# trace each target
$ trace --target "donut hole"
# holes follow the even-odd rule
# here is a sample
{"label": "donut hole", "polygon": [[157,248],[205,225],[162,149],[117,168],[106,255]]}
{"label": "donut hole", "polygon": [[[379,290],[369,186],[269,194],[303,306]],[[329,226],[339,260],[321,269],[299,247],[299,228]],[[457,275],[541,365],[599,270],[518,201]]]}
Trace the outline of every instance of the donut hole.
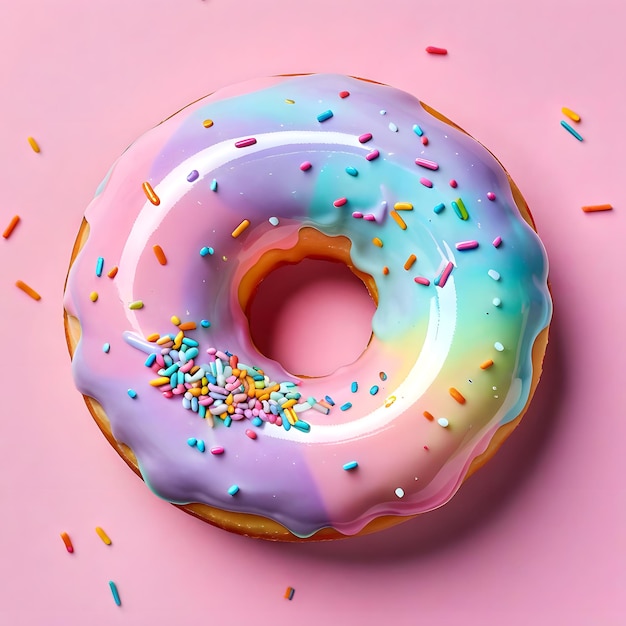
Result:
{"label": "donut hole", "polygon": [[370,340],[372,331],[371,322],[376,306],[365,285],[345,264],[337,261],[306,258],[299,262],[281,266],[271,271],[260,284],[249,306],[248,317],[252,339],[258,350],[268,357],[281,363],[286,370],[298,376],[315,377],[329,375],[342,366],[353,363],[365,350]]}

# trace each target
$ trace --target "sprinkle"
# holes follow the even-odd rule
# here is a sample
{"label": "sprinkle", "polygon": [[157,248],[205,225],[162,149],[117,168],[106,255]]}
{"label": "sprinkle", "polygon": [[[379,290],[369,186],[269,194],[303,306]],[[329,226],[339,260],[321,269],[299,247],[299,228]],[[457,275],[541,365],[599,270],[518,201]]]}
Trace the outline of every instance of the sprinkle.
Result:
{"label": "sprinkle", "polygon": [[214,248],[205,246],[200,249],[200,255],[204,257],[205,256],[214,254]]}
{"label": "sprinkle", "polygon": [[202,319],[200,323],[203,328],[209,328],[211,325],[210,321],[205,319]]}
{"label": "sprinkle", "polygon": [[398,128],[396,124],[392,122],[390,122],[388,126],[389,130],[393,132],[398,132]]}
{"label": "sprinkle", "polygon": [[391,210],[393,211],[390,211],[390,215],[402,230],[406,230],[407,226],[402,217],[395,210]]}
{"label": "sprinkle", "polygon": [[295,100],[291,99],[285,99],[285,103],[290,104],[295,104]]}
{"label": "sprinkle", "polygon": [[379,390],[379,386],[375,385],[374,385],[370,388],[369,392],[371,395],[375,395],[377,394]]}
{"label": "sprinkle", "polygon": [[215,446],[210,449],[211,454],[216,455],[220,455],[224,453],[224,448],[220,446]]}
{"label": "sprinkle", "polygon": [[374,150],[372,151],[365,156],[366,160],[371,161],[377,159],[380,155],[379,151],[378,150]]}
{"label": "sprinkle", "polygon": [[344,91],[339,92],[339,96],[343,99],[348,97],[350,94],[350,92],[344,90]]}
{"label": "sprinkle", "polygon": [[353,211],[355,212],[352,212],[352,217],[355,218],[359,219],[363,218],[363,216],[362,212],[357,211]]}
{"label": "sprinkle", "polygon": [[21,280],[17,280],[15,284],[17,287],[23,291],[32,298],[37,301],[41,299],[41,295],[28,285]]}
{"label": "sprinkle", "polygon": [[233,230],[232,234],[231,232],[233,238],[236,238],[244,232],[250,225],[250,221],[246,219],[245,219],[241,221],[241,223]]}
{"label": "sprinkle", "polygon": [[387,375],[384,371],[380,371],[379,373],[379,377],[381,381],[386,381],[387,379]]}
{"label": "sprinkle", "polygon": [[327,394],[324,399],[329,405],[334,406],[335,404],[334,400],[329,396]]}
{"label": "sprinkle", "polygon": [[279,222],[279,218],[274,216],[273,216],[268,219],[269,223],[273,226],[278,226]]}
{"label": "sprinkle", "polygon": [[566,122],[562,120],[560,121],[561,125],[572,135],[579,141],[583,141],[583,137],[573,128]]}
{"label": "sprinkle", "polygon": [[345,402],[340,408],[340,410],[344,411],[348,410],[352,407],[352,403],[348,402]]}
{"label": "sprinkle", "polygon": [[251,146],[256,144],[257,142],[256,138],[250,137],[252,138],[248,138],[235,142],[235,147],[238,148],[242,148]]}
{"label": "sprinkle", "polygon": [[414,278],[414,282],[421,285],[428,286],[430,285],[430,281],[427,277],[418,276]]}
{"label": "sprinkle", "polygon": [[[287,587],[284,597],[289,600],[291,601],[293,598],[295,593],[295,589],[291,587]],[[340,96],[342,97],[347,97],[348,93],[349,92],[342,92],[341,91]],[[343,93],[347,94],[346,95],[346,96],[341,95]]]}
{"label": "sprinkle", "polygon": [[396,400],[397,399],[395,395],[392,395],[388,397],[385,402],[385,407],[388,408],[394,404]]}
{"label": "sprinkle", "polygon": [[434,421],[434,416],[429,412],[424,410],[423,415],[426,419],[430,421]]}
{"label": "sprinkle", "polygon": [[8,239],[9,237],[20,220],[20,217],[16,214],[11,220],[6,228],[3,232],[3,238]]}
{"label": "sprinkle", "polygon": [[447,49],[441,47],[431,46],[427,46],[425,50],[426,50],[426,52],[430,54],[441,55],[447,55]]}
{"label": "sprinkle", "polygon": [[405,202],[398,202],[394,204],[394,209],[400,211],[412,211],[414,207],[411,203]]}
{"label": "sprinkle", "polygon": [[188,321],[182,323],[178,325],[179,330],[184,331],[191,330],[195,330],[196,328],[196,323],[192,321]]}
{"label": "sprinkle", "polygon": [[349,166],[345,168],[346,173],[347,173],[352,176],[355,177],[358,175],[358,171],[355,167]]}
{"label": "sprinkle", "polygon": [[415,124],[412,128],[414,133],[418,136],[421,137],[424,135],[423,131],[419,125]]}
{"label": "sprinkle", "polygon": [[240,490],[239,486],[235,484],[228,488],[228,494],[232,496],[235,496]]}
{"label": "sprinkle", "polygon": [[502,244],[502,238],[499,236],[498,236],[493,240],[492,245],[497,248]]}
{"label": "sprinkle", "polygon": [[147,341],[152,343],[157,341],[160,337],[161,336],[157,333],[153,333],[149,335],[146,338]]}
{"label": "sprinkle", "polygon": [[489,269],[487,273],[493,280],[498,281],[500,280],[500,273],[493,269]]}
{"label": "sprinkle", "polygon": [[358,382],[354,381],[351,384],[351,391],[352,393],[356,393],[358,390]]}
{"label": "sprinkle", "polygon": [[218,183],[216,179],[214,178],[211,183],[210,187],[211,191],[216,192],[218,188]]}
{"label": "sprinkle", "polygon": [[580,122],[581,118],[580,115],[570,109],[564,106],[561,110],[564,115],[565,115],[575,122]]}
{"label": "sprinkle", "polygon": [[456,388],[452,387],[448,389],[450,394],[459,404],[465,404],[466,400],[464,396],[456,389]]}
{"label": "sprinkle", "polygon": [[433,186],[433,182],[428,179],[424,177],[421,177],[419,182],[424,186],[428,188],[432,188]]}
{"label": "sprinkle", "polygon": [[364,133],[358,137],[359,142],[363,144],[364,143],[366,143],[372,139],[373,135],[370,133]]}
{"label": "sprinkle", "polygon": [[394,492],[397,497],[399,498],[403,498],[405,494],[404,490],[402,488],[398,487],[399,488],[396,488]]}
{"label": "sprinkle", "polygon": [[387,111],[383,109],[382,108],[379,112],[380,115],[386,115]]}
{"label": "sprinkle", "polygon": [[97,277],[101,277],[103,270],[104,262],[104,258],[102,257],[98,257],[96,265],[96,269],[95,272]]}
{"label": "sprinkle", "polygon": [[127,391],[129,397],[133,399],[134,399],[137,397],[137,393],[134,389],[130,388]]}
{"label": "sprinkle", "polygon": [[389,273],[389,268],[386,266],[385,265],[382,269],[383,276],[384,275],[388,275]]}
{"label": "sprinkle", "polygon": [[253,440],[257,439],[257,433],[254,431],[250,429],[246,429],[245,432],[246,436]]}
{"label": "sprinkle", "polygon": [[114,581],[109,581],[109,585],[116,605],[121,607],[121,601],[118,590],[116,585]]}
{"label": "sprinkle", "polygon": [[421,137],[421,142],[424,146],[428,145],[429,141],[427,137],[426,136],[422,136],[424,137]]}
{"label": "sprinkle", "polygon": [[492,304],[497,307],[500,307],[502,303],[501,299],[497,297],[496,297],[492,299]]}
{"label": "sprinkle", "polygon": [[377,237],[376,237],[372,239],[372,243],[378,247],[381,248],[383,247],[383,243],[381,239]]}
{"label": "sprinkle", "polygon": [[494,344],[494,348],[498,351],[500,352],[504,351],[504,347],[502,343],[499,342],[495,342]]}
{"label": "sprinkle", "polygon": [[469,217],[467,210],[461,198],[459,198],[451,203],[454,210],[458,217],[463,220],[467,220]]}
{"label": "sprinkle", "polygon": [[153,247],[153,251],[158,261],[161,265],[166,265],[167,263],[167,259],[162,248],[158,245],[154,245]]}
{"label": "sprinkle", "polygon": [[198,171],[194,169],[187,175],[186,180],[189,182],[193,182],[199,178],[199,173]]}
{"label": "sprinkle", "polygon": [[480,368],[484,370],[490,368],[494,363],[492,359],[489,359],[480,364]]}
{"label": "sprinkle", "polygon": [[304,171],[308,171],[312,167],[312,163],[308,161],[304,161],[304,162],[300,164],[300,170]]}
{"label": "sprinkle", "polygon": [[449,422],[448,419],[444,418],[438,418],[437,421],[439,425],[445,428],[449,426]]}
{"label": "sprinkle", "polygon": [[119,268],[117,266],[113,266],[109,271],[107,274],[107,276],[111,279],[112,279],[117,275],[118,271]]}
{"label": "sprinkle", "polygon": [[147,181],[142,184],[143,190],[146,196],[151,203],[157,207],[160,203],[160,199],[155,192],[150,183]]}
{"label": "sprinkle", "polygon": [[348,201],[346,197],[342,197],[337,199],[333,202],[333,205],[337,208],[338,208],[345,205]]}
{"label": "sprinkle", "polygon": [[104,342],[102,349],[104,353],[108,354],[110,350],[110,345],[107,341],[105,344]]}
{"label": "sprinkle", "polygon": [[28,137],[28,142],[34,152],[38,153],[42,152],[36,140],[32,137]]}
{"label": "sprinkle", "polygon": [[407,259],[404,264],[404,266],[403,266],[405,270],[409,270],[414,264],[416,262],[417,258],[415,254],[411,254]]}
{"label": "sprinkle", "polygon": [[111,545],[112,543],[111,539],[108,536],[104,530],[100,527],[95,527],[95,531],[102,540],[106,545]]}
{"label": "sprinkle", "polygon": [[441,203],[432,208],[434,209],[432,210],[437,214],[441,213],[445,208],[445,204]]}
{"label": "sprinkle", "polygon": [[317,115],[317,121],[321,123],[333,117],[333,112],[329,109]]}
{"label": "sprinkle", "polygon": [[585,212],[594,212],[611,210],[613,209],[612,205],[608,204],[604,204],[600,205],[593,205],[583,206],[582,209]]}
{"label": "sprinkle", "polygon": [[351,461],[343,465],[343,469],[346,471],[350,471],[355,469],[358,468],[358,462],[356,461]]}
{"label": "sprinkle", "polygon": [[448,262],[438,279],[437,285],[442,288],[444,287],[451,273],[453,268],[453,262]]}
{"label": "sprinkle", "polygon": [[486,197],[487,195],[488,200],[493,201],[495,201],[496,197],[496,196],[493,192],[489,191],[491,192],[487,192]]}
{"label": "sprinkle", "polygon": [[457,250],[462,251],[467,250],[474,249],[479,247],[479,243],[475,240],[468,240],[470,241],[457,242],[455,246]]}
{"label": "sprinkle", "polygon": [[139,300],[138,300],[129,304],[129,309],[133,310],[137,310],[142,309],[144,305],[143,301]]}
{"label": "sprinkle", "polygon": [[196,444],[196,446],[199,452],[204,453],[206,448],[205,449],[205,444],[204,440],[200,439],[199,439]]}
{"label": "sprinkle", "polygon": [[92,302],[96,302],[98,299],[98,293],[94,291],[92,291],[89,296],[89,297]]}
{"label": "sprinkle", "polygon": [[203,122],[203,126],[206,128],[208,128],[212,127],[214,123],[213,120],[209,119],[205,119]]}
{"label": "sprinkle", "polygon": [[457,188],[458,184],[456,180],[455,179],[451,179],[449,182],[449,186],[452,188]]}
{"label": "sprinkle", "polygon": [[171,322],[176,326],[178,326],[181,322],[180,318],[178,316],[174,315],[172,315],[170,319]]}
{"label": "sprinkle", "polygon": [[66,532],[62,532],[60,535],[64,543],[66,548],[69,553],[73,553],[74,551],[73,545],[69,536]]}
{"label": "sprinkle", "polygon": [[416,165],[417,165],[424,168],[435,171],[439,169],[439,164],[433,161],[421,158],[416,158],[415,161]]}

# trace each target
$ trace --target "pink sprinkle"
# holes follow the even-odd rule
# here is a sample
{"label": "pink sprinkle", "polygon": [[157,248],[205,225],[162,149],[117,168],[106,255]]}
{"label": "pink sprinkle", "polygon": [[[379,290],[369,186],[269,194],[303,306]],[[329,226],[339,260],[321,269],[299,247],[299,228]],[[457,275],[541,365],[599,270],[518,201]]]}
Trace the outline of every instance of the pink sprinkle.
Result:
{"label": "pink sprinkle", "polygon": [[374,215],[372,214],[368,214],[363,216],[363,219],[367,221],[376,221],[376,219]]}
{"label": "pink sprinkle", "polygon": [[378,150],[373,150],[373,151],[367,154],[365,158],[369,161],[371,161],[377,159],[380,155],[380,154]]}
{"label": "pink sprinkle", "polygon": [[448,262],[441,275],[439,281],[439,287],[443,288],[445,285],[451,273],[453,268],[453,264],[452,262]]}
{"label": "pink sprinkle", "polygon": [[416,165],[435,171],[436,169],[437,171],[439,167],[437,163],[433,161],[421,158],[416,158],[415,161]]}
{"label": "pink sprinkle", "polygon": [[256,432],[250,429],[246,429],[245,433],[249,438],[254,440],[257,439],[257,435]]}
{"label": "pink sprinkle", "polygon": [[495,194],[493,192],[489,192],[485,195],[487,195],[487,197],[490,201],[494,201],[496,198]]}
{"label": "pink sprinkle", "polygon": [[224,453],[224,448],[220,446],[215,446],[210,449],[210,452],[215,455],[220,455]]}
{"label": "pink sprinkle", "polygon": [[363,218],[363,214],[360,212],[356,211],[352,213],[352,217],[355,218]]}
{"label": "pink sprinkle", "polygon": [[423,447],[427,452],[429,449],[430,448],[426,445],[424,445]]}
{"label": "pink sprinkle", "polygon": [[426,136],[422,136],[421,138],[421,142],[424,146],[428,145],[429,141],[427,137]]}
{"label": "pink sprinkle", "polygon": [[499,236],[495,238],[492,243],[494,247],[498,248],[500,246],[502,242],[502,238]]}
{"label": "pink sprinkle", "polygon": [[434,187],[433,186],[433,182],[428,179],[423,177],[421,178],[420,179],[420,183],[424,186],[430,188]]}
{"label": "pink sprinkle", "polygon": [[[274,422],[277,426],[282,426],[282,420],[281,416],[276,416],[276,418]],[[271,420],[271,416],[270,414],[270,418]]]}
{"label": "pink sprinkle", "polygon": [[307,171],[312,168],[312,163],[308,162],[310,161],[306,161],[300,164],[300,169],[303,171]]}
{"label": "pink sprinkle", "polygon": [[207,354],[211,355],[215,355],[217,351],[216,348],[211,347],[206,350]]}
{"label": "pink sprinkle", "polygon": [[419,284],[427,286],[430,285],[430,281],[428,278],[420,276],[414,278],[414,281]]}
{"label": "pink sprinkle", "polygon": [[459,185],[455,179],[451,179],[449,182],[450,187],[455,188]]}
{"label": "pink sprinkle", "polygon": [[253,145],[257,143],[257,140],[254,138],[246,138],[248,139],[241,140],[235,143],[235,147],[240,148],[247,147]]}
{"label": "pink sprinkle", "polygon": [[163,355],[157,353],[155,361],[159,366],[161,368],[165,367],[165,363],[163,357]]}
{"label": "pink sprinkle", "polygon": [[187,373],[193,368],[194,364],[193,359],[188,360],[184,365],[179,368],[181,372],[186,373]]}
{"label": "pink sprinkle", "polygon": [[347,198],[343,197],[341,197],[334,201],[333,204],[336,208],[343,206],[348,202]]}
{"label": "pink sprinkle", "polygon": [[339,95],[342,99],[347,97],[351,94],[347,91],[342,91],[338,93],[340,94]]}
{"label": "pink sprinkle", "polygon": [[433,46],[429,46],[425,48],[426,52],[430,54],[443,55],[447,55],[447,49],[439,47]]}
{"label": "pink sprinkle", "polygon": [[168,399],[173,397],[173,395],[172,391],[165,391],[162,393],[163,397],[168,398]]}
{"label": "pink sprinkle", "polygon": [[456,245],[456,249],[460,251],[464,250],[468,250],[477,248],[480,244],[475,240],[468,240],[470,241],[465,241],[457,243]]}
{"label": "pink sprinkle", "polygon": [[372,134],[370,133],[365,133],[365,134],[360,135],[358,139],[360,143],[365,143],[371,140],[372,138]]}

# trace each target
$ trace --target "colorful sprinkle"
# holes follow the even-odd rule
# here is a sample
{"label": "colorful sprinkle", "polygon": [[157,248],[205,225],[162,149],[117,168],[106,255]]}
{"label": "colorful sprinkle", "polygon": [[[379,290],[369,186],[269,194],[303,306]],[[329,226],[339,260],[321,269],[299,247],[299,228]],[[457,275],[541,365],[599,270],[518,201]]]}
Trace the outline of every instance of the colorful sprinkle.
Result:
{"label": "colorful sprinkle", "polygon": [[575,122],[580,122],[581,118],[580,115],[570,109],[564,106],[561,110],[564,115],[565,115]]}
{"label": "colorful sprinkle", "polygon": [[407,202],[396,202],[394,205],[394,209],[398,211],[412,211],[414,207],[411,203]]}
{"label": "colorful sprinkle", "polygon": [[497,307],[500,307],[502,303],[501,299],[497,297],[494,297],[492,301],[492,304]]}
{"label": "colorful sprinkle", "polygon": [[127,391],[128,396],[132,399],[134,399],[137,397],[137,393],[134,389],[130,388]]}
{"label": "colorful sprinkle", "polygon": [[377,159],[380,155],[379,151],[378,150],[374,150],[372,151],[365,156],[366,160],[371,161]]}
{"label": "colorful sprinkle", "polygon": [[347,402],[342,405],[341,404],[340,410],[343,411],[349,410],[352,406],[352,403],[348,402]]}
{"label": "colorful sprinkle", "polygon": [[388,266],[384,266],[382,269],[383,276],[384,275],[388,275],[390,270],[389,270]]}
{"label": "colorful sprinkle", "polygon": [[428,421],[434,421],[434,416],[429,412],[424,410],[423,415]]}
{"label": "colorful sprinkle", "polygon": [[440,203],[434,207],[433,210],[436,214],[438,214],[442,212],[445,208],[445,204],[441,203]]}
{"label": "colorful sprinkle", "polygon": [[321,123],[333,117],[333,111],[329,109],[317,115],[317,121]]}
{"label": "colorful sprinkle", "polygon": [[504,351],[504,347],[502,343],[500,342],[496,342],[494,343],[494,347],[497,351],[501,352]]}
{"label": "colorful sprinkle", "polygon": [[498,281],[499,281],[501,277],[500,273],[493,269],[489,269],[487,273],[493,280]]}
{"label": "colorful sprinkle", "polygon": [[350,92],[345,90],[340,92],[339,91],[339,96],[343,99],[348,97],[350,94]]}
{"label": "colorful sprinkle", "polygon": [[334,400],[329,396],[327,394],[324,399],[329,405],[334,406],[335,404]]}
{"label": "colorful sprinkle", "polygon": [[241,222],[233,231],[231,234],[233,238],[237,238],[238,237],[250,226],[250,222],[247,218],[241,221]]}
{"label": "colorful sprinkle", "polygon": [[129,304],[129,309],[133,310],[137,310],[142,309],[144,305],[143,301],[139,300],[138,300]]}
{"label": "colorful sprinkle", "polygon": [[376,237],[372,239],[372,243],[376,246],[380,248],[384,247],[383,246],[383,243],[381,239],[377,237]]}
{"label": "colorful sprinkle", "polygon": [[41,295],[37,292],[31,287],[22,281],[18,279],[15,284],[17,287],[23,291],[33,299],[37,301],[41,299]]}
{"label": "colorful sprinkle", "polygon": [[154,245],[153,247],[153,251],[158,261],[161,265],[166,265],[167,263],[167,259],[162,248],[158,245]]}
{"label": "colorful sprinkle", "polygon": [[200,249],[200,255],[204,257],[208,255],[213,255],[214,253],[214,248],[205,246]]}
{"label": "colorful sprinkle", "polygon": [[209,328],[211,325],[210,321],[205,319],[202,319],[200,323],[203,328]]}
{"label": "colorful sprinkle", "polygon": [[372,139],[373,135],[370,133],[365,133],[361,135],[360,135],[358,139],[361,144],[366,143]]}
{"label": "colorful sprinkle", "polygon": [[398,212],[394,210],[393,210],[389,212],[391,216],[398,225],[402,230],[406,230],[407,226],[405,222]]}
{"label": "colorful sprinkle", "polygon": [[429,141],[427,137],[426,136],[422,136],[424,137],[421,137],[421,142],[424,146],[428,145]]}
{"label": "colorful sprinkle", "polygon": [[388,408],[394,404],[396,400],[397,399],[395,395],[392,395],[388,397],[385,402],[385,407]]}
{"label": "colorful sprinkle", "polygon": [[464,396],[456,389],[456,388],[452,387],[448,389],[450,394],[459,404],[465,404],[466,400]]}
{"label": "colorful sprinkle", "polygon": [[68,553],[73,553],[74,551],[73,545],[69,536],[66,532],[62,532],[60,535],[64,543]]}
{"label": "colorful sprinkle", "polygon": [[399,498],[403,498],[405,494],[404,490],[401,487],[397,487],[394,492],[397,497]]}
{"label": "colorful sprinkle", "polygon": [[98,527],[95,528],[95,531],[102,540],[106,545],[112,545],[112,541],[111,540],[106,533],[102,528],[98,526]]}
{"label": "colorful sprinkle", "polygon": [[416,165],[430,170],[435,171],[439,169],[439,165],[435,162],[427,159],[420,158],[416,158],[415,161]]}
{"label": "colorful sprinkle", "polygon": [[275,216],[273,216],[268,219],[269,223],[273,226],[278,226],[279,222],[279,218]]}
{"label": "colorful sprinkle", "polygon": [[479,243],[475,240],[467,240],[469,241],[458,242],[455,246],[457,250],[461,251],[474,249],[479,247]]}
{"label": "colorful sprinkle", "polygon": [[432,181],[424,177],[421,177],[419,182],[424,186],[428,188],[432,188],[434,186],[433,185]]}
{"label": "colorful sprinkle", "polygon": [[109,581],[109,584],[114,601],[117,606],[121,606],[121,601],[118,590],[116,585],[114,581]]}
{"label": "colorful sprinkle", "polygon": [[444,428],[448,427],[449,426],[449,422],[448,419],[444,418],[438,418],[437,421],[440,426]]}
{"label": "colorful sprinkle", "polygon": [[199,173],[198,171],[194,169],[187,175],[186,180],[189,182],[193,182],[199,178]]}
{"label": "colorful sprinkle", "polygon": [[488,359],[480,364],[480,369],[484,369],[483,370],[490,368],[492,365],[493,367],[494,362],[492,359]]}
{"label": "colorful sprinkle", "polygon": [[219,455],[223,454],[225,450],[223,447],[219,446],[215,446],[210,449],[211,454],[215,455]]}
{"label": "colorful sprinkle", "polygon": [[98,299],[98,294],[96,291],[92,291],[89,296],[89,297],[92,302],[96,302]]}
{"label": "colorful sprinkle", "polygon": [[379,386],[375,385],[374,385],[370,388],[369,392],[371,395],[375,395],[377,394],[379,390]]}
{"label": "colorful sprinkle", "polygon": [[245,432],[246,436],[253,440],[257,439],[257,433],[254,431],[250,429],[246,429]]}
{"label": "colorful sprinkle", "polygon": [[388,125],[389,130],[392,132],[398,132],[398,128],[396,124],[392,122],[391,121]]}
{"label": "colorful sprinkle", "polygon": [[596,212],[603,211],[612,210],[613,208],[611,204],[603,204],[599,205],[593,205],[583,206],[582,209],[585,212]]}
{"label": "colorful sprinkle", "polygon": [[358,171],[355,167],[351,166],[349,166],[345,168],[346,173],[347,173],[351,176],[355,177],[358,175]]}
{"label": "colorful sprinkle", "polygon": [[203,126],[206,128],[208,128],[212,127],[214,123],[213,120],[209,119],[205,119],[203,122]]}
{"label": "colorful sprinkle", "polygon": [[112,279],[117,275],[118,271],[119,268],[117,266],[113,266],[109,271],[107,274],[107,276],[111,279]]}
{"label": "colorful sprinkle", "polygon": [[414,264],[416,262],[417,258],[415,254],[411,254],[407,259],[404,264],[404,266],[403,266],[405,270],[409,270]]}
{"label": "colorful sprinkle", "polygon": [[256,138],[250,137],[252,138],[248,138],[235,142],[235,147],[238,148],[242,148],[251,146],[256,144],[257,142]]}
{"label": "colorful sprinkle", "polygon": [[355,469],[358,468],[358,462],[356,461],[352,461],[348,462],[343,465],[343,469],[346,471],[350,471]]}
{"label": "colorful sprinkle", "polygon": [[498,236],[493,240],[492,245],[496,248],[498,248],[502,243],[502,238],[499,236]]}
{"label": "colorful sprinkle", "polygon": [[418,136],[421,137],[424,135],[423,131],[419,125],[415,124],[412,128],[414,133]]}
{"label": "colorful sprinkle", "polygon": [[300,170],[304,171],[308,171],[312,167],[312,163],[308,161],[304,161],[304,162],[300,164]]}
{"label": "colorful sprinkle", "polygon": [[386,381],[387,379],[387,375],[384,371],[380,371],[379,373],[379,377],[381,381]]}
{"label": "colorful sprinkle", "polygon": [[[284,597],[289,600],[291,601],[293,598],[295,593],[295,589],[291,587],[287,587]],[[340,95],[342,97],[347,97],[348,93],[349,92],[341,92]],[[347,94],[345,96],[341,95],[343,93]]]}
{"label": "colorful sprinkle", "polygon": [[496,197],[496,196],[493,192],[489,191],[491,192],[487,192],[486,197],[487,195],[488,200],[493,201],[495,201]]}
{"label": "colorful sprinkle", "polygon": [[146,196],[151,203],[157,207],[160,203],[160,199],[148,181],[147,181],[142,184],[143,190]]}
{"label": "colorful sprinkle", "polygon": [[228,488],[228,494],[231,496],[235,496],[240,490],[239,486],[235,484]]}
{"label": "colorful sprinkle", "polygon": [[448,51],[444,48],[435,46],[427,46],[425,50],[426,50],[426,52],[430,54],[441,55],[447,55]]}
{"label": "colorful sprinkle", "polygon": [[285,103],[290,104],[295,104],[295,100],[291,99],[285,99]]}
{"label": "colorful sprinkle", "polygon": [[456,180],[455,179],[451,179],[449,182],[449,186],[452,188],[457,188],[458,184]]}
{"label": "colorful sprinkle", "polygon": [[211,191],[216,192],[218,188],[218,183],[216,179],[214,178],[211,183],[210,187]]}
{"label": "colorful sprinkle", "polygon": [[345,205],[348,201],[346,197],[342,197],[337,199],[333,202],[333,205],[337,208],[338,208]]}
{"label": "colorful sprinkle", "polygon": [[20,220],[20,219],[19,215],[15,215],[11,220],[6,228],[3,232],[3,238],[8,239]]}
{"label": "colorful sprinkle", "polygon": [[564,128],[573,136],[579,141],[583,141],[583,137],[572,127],[566,122],[562,120],[561,119],[561,124],[563,128]]}
{"label": "colorful sprinkle", "polygon": [[108,354],[110,351],[110,343],[106,342],[105,344],[104,342],[102,349],[105,354]]}
{"label": "colorful sprinkle", "polygon": [[427,278],[422,276],[418,276],[414,278],[414,282],[425,286],[429,286],[431,281]]}
{"label": "colorful sprinkle", "polygon": [[353,381],[351,384],[351,391],[352,393],[356,393],[358,390],[358,383],[357,381]]}
{"label": "colorful sprinkle", "polygon": [[461,198],[457,198],[456,202],[451,202],[453,208],[458,217],[464,221],[468,219],[469,215],[465,206]]}
{"label": "colorful sprinkle", "polygon": [[443,288],[445,285],[451,273],[453,268],[453,262],[448,262],[441,274],[436,282],[437,286]]}
{"label": "colorful sprinkle", "polygon": [[40,147],[37,142],[34,138],[29,136],[27,140],[33,151],[37,153],[40,153],[41,151]]}
{"label": "colorful sprinkle", "polygon": [[103,270],[104,262],[104,258],[102,257],[98,257],[96,265],[96,269],[95,272],[97,277],[101,277]]}

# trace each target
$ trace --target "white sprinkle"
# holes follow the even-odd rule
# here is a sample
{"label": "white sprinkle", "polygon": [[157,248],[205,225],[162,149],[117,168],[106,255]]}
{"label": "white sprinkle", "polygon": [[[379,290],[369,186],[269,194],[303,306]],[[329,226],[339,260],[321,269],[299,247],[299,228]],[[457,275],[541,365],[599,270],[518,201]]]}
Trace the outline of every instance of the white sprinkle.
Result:
{"label": "white sprinkle", "polygon": [[386,113],[386,110],[383,109],[378,112],[382,115],[386,115],[387,111]]}
{"label": "white sprinkle", "polygon": [[270,217],[268,221],[272,226],[276,226],[279,224],[279,220],[277,217],[273,216],[271,217]]}
{"label": "white sprinkle", "polygon": [[504,351],[504,347],[502,343],[499,342],[495,342],[494,344],[494,348],[498,351],[500,352]]}
{"label": "white sprinkle", "polygon": [[437,422],[438,422],[439,425],[445,428],[448,427],[449,423],[448,419],[444,418],[438,418]]}
{"label": "white sprinkle", "polygon": [[399,487],[395,489],[395,495],[399,498],[400,498],[404,497],[405,493],[403,489]]}
{"label": "white sprinkle", "polygon": [[500,273],[493,269],[488,270],[488,274],[492,279],[496,281],[500,280]]}
{"label": "white sprinkle", "polygon": [[398,132],[398,128],[397,125],[392,122],[390,122],[388,128],[389,126],[389,130],[390,130],[393,132]]}
{"label": "white sprinkle", "polygon": [[496,297],[492,300],[493,305],[497,307],[500,307],[502,303],[500,298]]}

